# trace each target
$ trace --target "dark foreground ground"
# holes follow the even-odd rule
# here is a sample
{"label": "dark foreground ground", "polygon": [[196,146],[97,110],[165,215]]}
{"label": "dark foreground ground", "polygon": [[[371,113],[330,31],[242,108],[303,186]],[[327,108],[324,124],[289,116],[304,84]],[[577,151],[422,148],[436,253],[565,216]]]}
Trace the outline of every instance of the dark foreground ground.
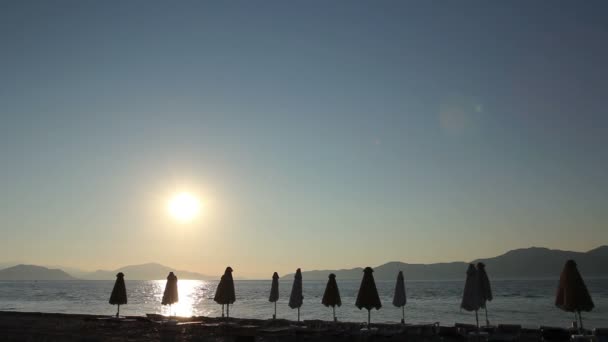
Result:
{"label": "dark foreground ground", "polygon": [[[305,321],[300,323],[283,320],[225,319],[204,317],[176,318],[171,322],[167,322],[165,317],[158,316],[140,317],[129,317],[118,320],[103,316],[66,314],[0,312],[0,341],[177,341],[278,342],[332,341],[375,342],[393,341],[430,342],[478,342],[477,338],[466,331],[471,327],[442,327],[432,324],[411,325],[393,324],[372,324],[371,330],[366,329],[365,324],[341,322],[337,323],[322,321]],[[537,342],[542,340],[540,329],[498,330],[494,328],[488,330],[478,341],[507,342]],[[562,335],[556,332],[552,342],[568,341],[571,333],[564,330]]]}

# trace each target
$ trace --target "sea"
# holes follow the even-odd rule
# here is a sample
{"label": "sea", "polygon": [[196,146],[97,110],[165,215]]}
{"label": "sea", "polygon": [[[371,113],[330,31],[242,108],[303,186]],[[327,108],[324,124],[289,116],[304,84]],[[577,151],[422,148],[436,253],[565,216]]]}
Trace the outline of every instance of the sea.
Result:
{"label": "sea", "polygon": [[[0,281],[0,311],[11,311],[111,315],[116,313],[116,307],[107,303],[115,281]],[[570,327],[575,314],[560,310],[553,305],[558,282],[557,278],[538,280],[495,280],[492,284],[495,299],[487,304],[489,322],[493,324],[508,323],[532,327],[545,326]],[[221,316],[221,306],[212,301],[218,281],[178,280],[179,303],[170,306],[161,306],[161,300],[166,280],[148,281],[126,281],[128,305],[121,305],[121,315],[144,315],[149,313],[184,316]],[[475,323],[475,313],[461,310],[460,304],[464,281],[406,281],[407,303],[405,307],[405,319],[407,323],[425,323],[438,322],[443,325],[451,325],[455,323]],[[268,301],[271,284],[270,280],[235,280],[236,302],[230,306],[230,317],[267,319],[272,317],[274,305]],[[582,313],[585,328],[608,327],[608,278],[585,279],[595,305],[594,311]],[[320,304],[326,281],[305,281],[303,285],[304,303],[300,311],[302,320],[316,319],[332,320],[332,310]],[[367,320],[367,311],[356,308],[355,303],[360,281],[338,281],[343,305],[335,310],[339,321],[363,322]],[[403,310],[392,305],[395,283],[391,281],[376,281],[383,308],[371,312],[372,322],[400,322]],[[280,298],[277,304],[277,318],[297,320],[297,311],[287,307],[292,284],[292,279],[281,279],[280,284]],[[485,324],[485,313],[482,309],[479,313],[480,324]]]}

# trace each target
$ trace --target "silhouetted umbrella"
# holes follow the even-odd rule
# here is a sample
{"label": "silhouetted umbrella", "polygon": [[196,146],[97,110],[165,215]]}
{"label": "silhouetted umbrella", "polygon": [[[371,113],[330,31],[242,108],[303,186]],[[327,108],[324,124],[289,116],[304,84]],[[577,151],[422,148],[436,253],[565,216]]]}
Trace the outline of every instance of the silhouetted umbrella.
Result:
{"label": "silhouetted umbrella", "polygon": [[564,311],[573,312],[578,315],[581,331],[583,331],[583,325],[581,311],[590,311],[594,308],[594,304],[586,286],[577,268],[577,266],[574,260],[568,260],[565,265],[561,274],[555,304]]}
{"label": "silhouetted umbrella", "polygon": [[478,288],[480,299],[480,307],[484,308],[485,312],[486,320],[486,326],[489,326],[490,324],[488,317],[487,302],[493,300],[493,297],[490,283],[489,278],[486,272],[485,268],[485,264],[480,261],[477,265]]}
{"label": "silhouetted umbrella", "polygon": [[333,317],[334,321],[337,321],[335,310],[335,306],[341,306],[341,300],[339,291],[336,280],[336,276],[332,272],[329,277],[324,294],[322,298],[322,304],[327,307],[331,306],[333,310]]}
{"label": "silhouetted umbrella", "polygon": [[214,299],[217,303],[222,305],[222,317],[224,316],[223,307],[226,304],[226,316],[229,317],[229,305],[235,303],[235,289],[232,274],[233,271],[231,267],[227,267],[223,276],[222,276],[217,288]]}
{"label": "silhouetted umbrella", "polygon": [[473,264],[469,264],[469,266],[466,275],[465,288],[464,286],[463,296],[461,304],[461,308],[470,311],[475,311],[476,321],[477,328],[479,328],[478,311],[481,305],[480,301],[480,297],[478,288],[477,272]]}
{"label": "silhouetted umbrella", "polygon": [[374,308],[378,310],[382,306],[373,276],[373,270],[371,267],[367,267],[363,270],[364,274],[360,287],[356,301],[356,305],[359,309],[366,308],[368,311],[368,328],[371,322],[371,309]]}
{"label": "silhouetted umbrella", "polygon": [[[219,297],[220,298],[224,295],[220,292],[224,291],[225,287],[225,286],[221,285],[225,282],[225,275],[222,275],[219,282],[214,296],[214,300],[217,302]],[[221,317],[225,317],[225,313],[224,306],[225,305],[221,304],[221,310],[222,308]]]}
{"label": "silhouetted umbrella", "polygon": [[110,296],[109,303],[113,305],[118,305],[117,314],[116,312],[116,317],[119,317],[120,305],[127,304],[127,296],[125,283],[124,278],[124,274],[121,272],[116,275],[116,281]]}
{"label": "silhouetted umbrella", "polygon": [[161,304],[170,306],[170,315],[171,313],[171,305],[178,302],[179,298],[178,297],[177,278],[172,271],[168,276]]}
{"label": "silhouetted umbrella", "polygon": [[401,323],[405,323],[405,319],[404,310],[407,300],[406,299],[406,293],[403,272],[399,270],[396,283],[394,296],[393,301],[393,306],[402,308],[402,318]]}
{"label": "silhouetted umbrella", "polygon": [[273,319],[276,319],[276,304],[279,298],[279,285],[278,281],[279,277],[277,273],[278,272],[274,272],[272,279],[271,292],[270,290],[269,302],[273,302],[274,304],[274,310]]}
{"label": "silhouetted umbrella", "polygon": [[294,277],[294,281],[293,283],[288,306],[293,309],[297,307],[298,317],[298,321],[300,321],[300,308],[303,304],[302,283],[302,277],[300,268],[298,268]]}

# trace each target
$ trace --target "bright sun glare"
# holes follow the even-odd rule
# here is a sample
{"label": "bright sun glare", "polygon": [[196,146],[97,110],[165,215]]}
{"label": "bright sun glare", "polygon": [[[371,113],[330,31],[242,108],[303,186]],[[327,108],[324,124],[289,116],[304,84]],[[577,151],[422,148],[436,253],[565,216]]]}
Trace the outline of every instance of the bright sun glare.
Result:
{"label": "bright sun glare", "polygon": [[184,223],[190,222],[196,218],[199,214],[201,207],[199,199],[190,193],[182,192],[175,195],[169,200],[168,205],[168,211],[171,216],[178,221]]}

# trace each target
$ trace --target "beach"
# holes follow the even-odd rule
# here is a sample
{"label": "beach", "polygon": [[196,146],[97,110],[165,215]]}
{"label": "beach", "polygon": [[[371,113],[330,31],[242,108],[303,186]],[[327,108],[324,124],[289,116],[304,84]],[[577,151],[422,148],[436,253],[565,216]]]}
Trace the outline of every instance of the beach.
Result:
{"label": "beach", "polygon": [[[369,331],[364,323],[344,322],[337,323],[317,320],[308,320],[297,322],[279,319],[275,320],[199,317],[177,317],[169,319],[165,316],[158,315],[122,317],[118,319],[109,316],[47,313],[11,312],[1,311],[0,316],[0,340],[5,341],[309,341],[404,341],[468,341],[471,337],[466,333],[474,328],[470,326],[460,328],[439,326],[433,323],[423,324],[372,324]],[[498,337],[506,341],[517,336],[520,341],[541,341],[541,333],[540,329],[521,329],[517,335],[506,335],[495,328],[482,329],[488,333],[484,338]],[[562,330],[568,334],[575,332]]]}

